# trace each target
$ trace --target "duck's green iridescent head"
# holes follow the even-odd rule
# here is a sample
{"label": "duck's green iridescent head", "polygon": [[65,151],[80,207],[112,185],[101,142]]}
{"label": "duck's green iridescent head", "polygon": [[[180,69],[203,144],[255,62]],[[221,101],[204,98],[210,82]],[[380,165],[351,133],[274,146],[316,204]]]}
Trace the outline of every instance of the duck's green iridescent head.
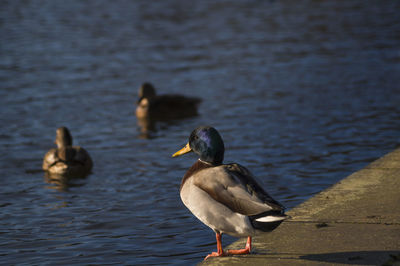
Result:
{"label": "duck's green iridescent head", "polygon": [[224,144],[222,139],[220,135],[216,129],[212,127],[208,126],[200,126],[193,131],[190,136],[188,144],[182,149],[175,153],[173,156],[174,157],[184,154],[188,152],[193,151],[198,154],[201,160],[210,163],[217,165],[222,164],[224,156]]}

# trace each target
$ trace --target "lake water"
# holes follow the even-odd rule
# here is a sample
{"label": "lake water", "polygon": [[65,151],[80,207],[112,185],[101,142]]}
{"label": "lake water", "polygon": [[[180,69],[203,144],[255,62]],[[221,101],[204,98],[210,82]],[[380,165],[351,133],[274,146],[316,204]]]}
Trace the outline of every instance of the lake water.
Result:
{"label": "lake water", "polygon": [[[60,265],[83,264],[187,265],[199,263],[206,254],[216,249],[214,233],[194,218],[179,200],[179,186],[182,176],[196,159],[193,154],[171,159],[172,154],[184,145],[190,132],[199,125],[208,124],[217,128],[224,139],[226,149],[225,162],[237,162],[249,168],[268,192],[290,209],[400,145],[400,1],[394,1],[142,1],[2,1],[0,9],[0,109],[1,113],[0,154],[1,183],[0,190],[0,257],[3,264],[37,264]],[[138,87],[145,81],[152,82],[160,93],[179,93],[203,98],[198,117],[158,123],[148,138],[144,138],[134,115]],[[55,129],[64,125],[70,129],[75,142],[88,150],[94,162],[93,173],[86,179],[67,185],[48,183],[41,169],[42,157],[54,145]],[[224,237],[224,246],[236,239]]]}

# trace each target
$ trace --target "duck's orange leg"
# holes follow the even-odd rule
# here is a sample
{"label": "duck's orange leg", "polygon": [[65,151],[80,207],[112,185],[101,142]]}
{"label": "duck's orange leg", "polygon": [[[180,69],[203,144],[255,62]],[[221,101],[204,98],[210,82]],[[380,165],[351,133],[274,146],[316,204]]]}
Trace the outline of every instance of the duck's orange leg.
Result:
{"label": "duck's orange leg", "polygon": [[220,233],[216,233],[217,247],[217,252],[213,252],[210,254],[206,256],[204,260],[206,260],[210,257],[215,257],[224,256],[226,255],[224,251],[223,252],[222,243],[222,237]]}
{"label": "duck's orange leg", "polygon": [[249,254],[251,250],[251,236],[248,236],[247,242],[245,247],[244,249],[234,250],[229,250],[225,252],[225,255],[234,255]]}
{"label": "duck's orange leg", "polygon": [[217,257],[229,255],[236,255],[249,254],[251,250],[251,236],[248,236],[247,242],[245,247],[244,249],[234,250],[223,251],[222,244],[222,240],[221,242],[222,237],[220,233],[216,233],[217,245],[217,252],[213,252],[210,254],[206,256],[204,260],[206,260],[210,257]]}

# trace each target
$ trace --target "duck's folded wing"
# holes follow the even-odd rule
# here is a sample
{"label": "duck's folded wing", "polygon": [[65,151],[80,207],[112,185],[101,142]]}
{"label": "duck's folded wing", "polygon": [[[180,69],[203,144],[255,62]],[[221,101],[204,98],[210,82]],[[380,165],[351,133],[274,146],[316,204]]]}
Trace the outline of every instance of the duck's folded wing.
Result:
{"label": "duck's folded wing", "polygon": [[233,211],[245,215],[250,216],[255,215],[269,211],[283,211],[283,206],[269,196],[257,183],[249,171],[244,167],[237,164],[231,164],[229,165],[224,165],[207,169],[196,174],[194,180],[194,184],[206,192],[207,192],[210,197],[229,208]]}
{"label": "duck's folded wing", "polygon": [[92,166],[92,160],[88,152],[83,148],[79,146],[74,146],[74,148],[76,152],[74,156],[74,161],[79,163],[83,165],[87,165],[90,169]]}
{"label": "duck's folded wing", "polygon": [[65,147],[59,148],[57,150],[57,154],[58,158],[59,158],[63,161],[67,163],[72,162],[76,154],[76,150],[72,147],[68,146],[69,147]]}

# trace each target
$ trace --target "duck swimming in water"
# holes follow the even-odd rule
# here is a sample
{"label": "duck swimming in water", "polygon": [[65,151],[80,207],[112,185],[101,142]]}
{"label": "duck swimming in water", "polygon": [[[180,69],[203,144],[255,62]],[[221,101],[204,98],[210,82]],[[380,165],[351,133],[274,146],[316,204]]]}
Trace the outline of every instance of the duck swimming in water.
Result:
{"label": "duck swimming in water", "polygon": [[197,115],[197,107],[202,99],[194,97],[189,97],[177,94],[169,94],[157,95],[155,89],[152,84],[146,82],[139,88],[139,92],[138,94],[139,98],[138,103],[136,110],[136,115],[138,119],[143,119],[148,118],[154,120],[160,120],[177,119],[189,117]]}
{"label": "duck swimming in water", "polygon": [[[216,233],[217,247],[217,252],[213,252],[205,258],[230,255],[247,254],[251,252],[251,237],[259,233],[272,231],[284,220],[288,218],[284,213],[284,207],[270,196],[255,180],[252,174],[244,167],[235,163],[223,164],[224,154],[224,143],[217,130],[209,126],[202,126],[195,129],[190,135],[188,144],[172,156],[175,157],[193,151],[200,157],[189,169],[183,177],[180,188],[180,196],[185,206],[200,220]],[[247,237],[247,243],[245,249],[223,251],[221,239],[223,233],[238,237]]]}
{"label": "duck swimming in water", "polygon": [[83,148],[79,146],[72,146],[72,139],[71,135],[69,131],[66,127],[59,127],[56,132],[56,138],[55,143],[57,147],[50,150],[45,154],[42,167],[47,172],[52,175],[56,175],[76,177],[82,177],[88,174],[92,168],[93,164],[92,160],[87,151]]}

